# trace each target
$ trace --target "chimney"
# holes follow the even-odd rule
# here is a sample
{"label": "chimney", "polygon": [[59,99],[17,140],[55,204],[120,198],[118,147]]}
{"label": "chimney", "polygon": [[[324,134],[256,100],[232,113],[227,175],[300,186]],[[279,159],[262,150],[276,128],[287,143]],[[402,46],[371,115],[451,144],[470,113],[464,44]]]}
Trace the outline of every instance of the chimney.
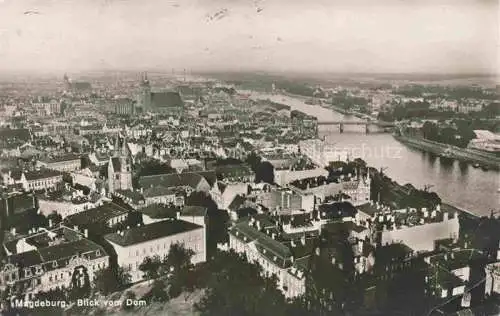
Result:
{"label": "chimney", "polygon": [[304,234],[301,238],[301,243],[304,247],[306,243],[306,239]]}
{"label": "chimney", "polygon": [[84,237],[87,238],[88,238],[88,230],[86,227],[84,230]]}
{"label": "chimney", "polygon": [[177,212],[176,213],[176,218],[179,219],[181,214],[179,211]]}
{"label": "chimney", "polygon": [[52,228],[53,227],[53,223],[52,218],[51,220],[50,218],[48,222],[49,228]]}

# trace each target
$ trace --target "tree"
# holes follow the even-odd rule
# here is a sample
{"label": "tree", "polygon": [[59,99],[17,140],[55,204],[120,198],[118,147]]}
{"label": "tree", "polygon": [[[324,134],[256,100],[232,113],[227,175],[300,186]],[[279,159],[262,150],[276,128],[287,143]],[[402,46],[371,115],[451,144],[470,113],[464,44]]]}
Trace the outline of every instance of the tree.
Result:
{"label": "tree", "polygon": [[262,160],[263,159],[254,152],[252,152],[247,156],[246,161],[246,163],[251,167],[252,171],[256,172],[258,167],[260,164]]}
{"label": "tree", "polygon": [[154,280],[151,290],[146,294],[145,298],[150,302],[154,301],[159,302],[165,302],[169,299],[169,295],[165,290],[165,283],[161,280]]}
{"label": "tree", "polygon": [[105,295],[122,289],[131,282],[131,278],[130,274],[126,272],[123,268],[119,267],[115,270],[110,267],[97,271],[95,274],[94,287],[100,292]]}
{"label": "tree", "polygon": [[139,266],[138,268],[144,273],[144,277],[147,279],[155,279],[160,276],[159,271],[160,273],[160,268],[162,264],[161,258],[156,255],[152,257],[147,256]]}
{"label": "tree", "polygon": [[439,138],[439,130],[438,126],[434,123],[427,121],[423,124],[423,125],[422,129],[423,137],[427,139],[437,141]]}
{"label": "tree", "polygon": [[229,221],[229,216],[227,211],[218,209],[217,205],[208,194],[201,192],[194,192],[186,199],[186,205],[203,206],[207,208],[208,223],[207,230],[207,253],[211,253],[215,251],[218,243],[225,243],[229,240],[227,229]]}
{"label": "tree", "polygon": [[195,253],[192,249],[187,249],[181,244],[177,243],[171,245],[168,253],[163,262],[169,269],[173,270],[174,274],[176,271],[187,270],[192,267],[191,259]]}
{"label": "tree", "polygon": [[204,298],[194,307],[203,315],[271,315],[276,316],[283,315],[287,315],[287,307],[285,299],[281,292],[277,287],[276,278],[264,278],[261,274],[262,271],[259,265],[247,262],[246,259],[232,251],[225,253],[218,252],[213,260],[208,263],[206,273],[203,277],[206,281],[207,292]]}
{"label": "tree", "polygon": [[272,164],[267,161],[260,163],[256,170],[255,181],[256,183],[263,182],[270,183],[270,184],[274,183],[274,168]]}

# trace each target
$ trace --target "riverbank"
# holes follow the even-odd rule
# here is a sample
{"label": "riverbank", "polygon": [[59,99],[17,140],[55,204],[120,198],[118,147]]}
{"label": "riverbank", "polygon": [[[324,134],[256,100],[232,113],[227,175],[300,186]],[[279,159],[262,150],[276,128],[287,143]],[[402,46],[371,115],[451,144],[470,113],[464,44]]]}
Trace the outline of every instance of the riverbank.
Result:
{"label": "riverbank", "polygon": [[455,159],[462,161],[482,165],[480,166],[498,170],[500,169],[500,158],[494,155],[467,148],[461,148],[420,138],[409,137],[405,136],[394,136],[395,139],[404,144],[412,147],[438,155],[442,155],[446,153],[446,158]]}

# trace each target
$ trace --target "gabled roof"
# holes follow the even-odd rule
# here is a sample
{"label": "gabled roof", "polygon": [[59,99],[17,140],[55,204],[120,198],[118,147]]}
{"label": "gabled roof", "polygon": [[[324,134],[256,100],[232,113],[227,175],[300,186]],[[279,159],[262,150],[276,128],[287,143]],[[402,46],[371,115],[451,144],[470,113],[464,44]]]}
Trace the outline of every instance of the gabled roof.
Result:
{"label": "gabled roof", "polygon": [[89,225],[95,223],[104,222],[112,218],[128,213],[128,210],[120,206],[115,203],[107,203],[92,209],[86,211],[71,215],[65,218],[64,222],[71,227],[74,225],[80,226],[81,225]]}
{"label": "gabled roof", "polygon": [[228,207],[228,210],[232,211],[236,211],[242,207],[245,204],[246,200],[244,197],[238,194],[238,195],[235,196],[233,200]]}
{"label": "gabled roof", "polygon": [[324,204],[319,206],[319,212],[321,218],[328,218],[332,219],[348,217],[353,217],[357,214],[357,210],[350,202],[336,202],[338,203]]}
{"label": "gabled roof", "polygon": [[118,172],[122,170],[121,159],[118,157],[115,157],[111,158],[111,159],[113,170],[114,172]]}
{"label": "gabled roof", "polygon": [[175,173],[168,174],[164,174],[148,176],[144,176],[139,179],[139,183],[141,187],[145,189],[154,187],[158,186],[162,186],[167,188],[188,186],[192,188],[197,188],[200,183],[204,180],[204,177],[198,173],[183,173],[179,174]]}
{"label": "gabled roof", "polygon": [[25,252],[19,254],[15,254],[8,257],[8,261],[13,264],[17,265],[21,267],[30,267],[32,266],[41,264],[43,262],[41,257],[38,251],[36,250],[33,250]]}
{"label": "gabled roof", "polygon": [[43,179],[56,177],[58,176],[62,176],[62,173],[58,171],[49,169],[41,169],[37,171],[28,171],[24,172],[25,176],[28,181],[33,180]]}
{"label": "gabled roof", "polygon": [[171,207],[165,206],[167,205],[157,204],[152,204],[140,209],[139,212],[140,212],[154,219],[167,218],[175,219],[177,215],[177,214],[180,210],[179,208]]}
{"label": "gabled roof", "polygon": [[154,187],[145,189],[143,194],[145,198],[152,197],[157,197],[161,196],[172,195],[176,193],[176,191],[175,190],[171,188],[167,188],[163,186],[156,186],[158,187]]}
{"label": "gabled roof", "polygon": [[202,228],[202,226],[180,220],[167,220],[132,228],[123,232],[123,236],[116,233],[106,235],[105,239],[121,246],[128,246],[148,241],[162,238]]}
{"label": "gabled roof", "polygon": [[185,206],[184,206],[181,212],[181,216],[205,216],[207,213],[207,209],[206,207],[198,206],[187,205]]}
{"label": "gabled roof", "polygon": [[158,108],[165,107],[183,107],[183,102],[178,92],[166,91],[168,92],[152,92],[151,95],[151,105]]}
{"label": "gabled roof", "polygon": [[82,255],[82,254],[98,250],[100,250],[102,255],[106,255],[106,254],[102,247],[91,241],[85,238],[72,242],[67,243],[63,243],[56,245],[38,249],[41,257],[45,262],[59,260],[65,258],[71,257],[75,255]]}
{"label": "gabled roof", "polygon": [[142,201],[144,201],[144,195],[137,191],[127,190],[116,190],[116,192],[126,198],[130,199],[134,204],[138,204]]}

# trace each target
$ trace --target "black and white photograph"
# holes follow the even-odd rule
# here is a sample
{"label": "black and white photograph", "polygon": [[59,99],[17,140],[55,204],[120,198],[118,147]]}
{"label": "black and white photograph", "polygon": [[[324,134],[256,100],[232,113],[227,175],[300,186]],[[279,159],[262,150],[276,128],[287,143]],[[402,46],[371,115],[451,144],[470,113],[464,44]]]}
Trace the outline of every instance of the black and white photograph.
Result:
{"label": "black and white photograph", "polygon": [[0,315],[19,316],[157,316],[500,316],[500,2],[489,0],[0,0]]}

